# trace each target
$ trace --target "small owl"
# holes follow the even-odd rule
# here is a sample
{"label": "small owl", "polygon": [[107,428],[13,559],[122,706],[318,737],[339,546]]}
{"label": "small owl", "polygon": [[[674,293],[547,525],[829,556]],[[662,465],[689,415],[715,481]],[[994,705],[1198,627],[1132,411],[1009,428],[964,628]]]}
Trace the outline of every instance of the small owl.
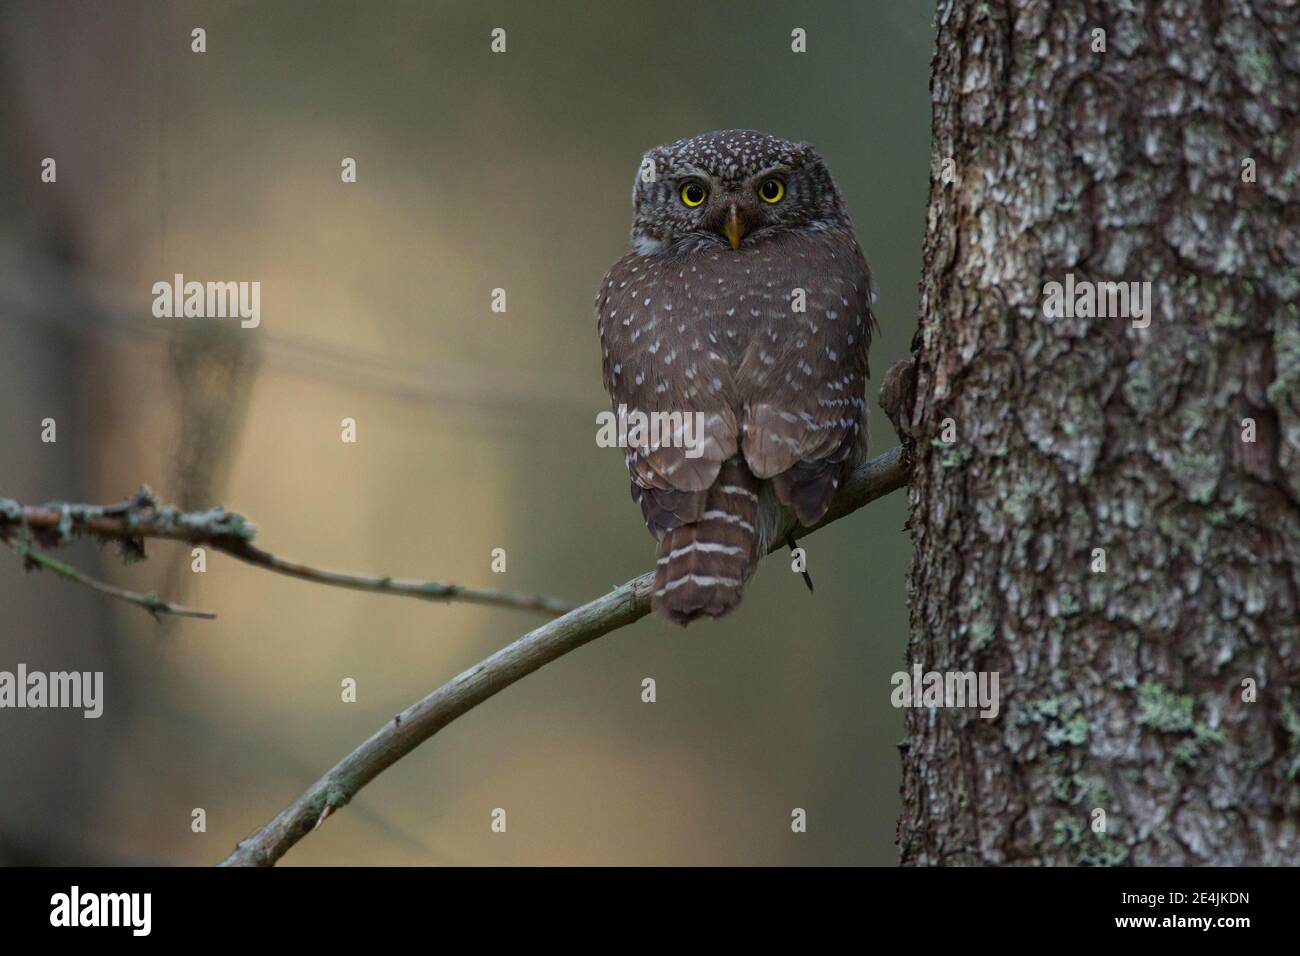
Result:
{"label": "small owl", "polygon": [[631,248],[604,276],[596,301],[605,387],[620,418],[677,412],[677,428],[627,428],[626,456],[633,496],[659,546],[652,606],[661,617],[683,625],[701,616],[724,616],[739,602],[744,584],[772,543],[785,504],[805,527],[823,518],[843,477],[865,457],[868,431],[864,394],[873,317],[871,279],[842,198],[821,158],[811,147],[750,130],[723,130],[653,148],[646,154],[634,182]]}

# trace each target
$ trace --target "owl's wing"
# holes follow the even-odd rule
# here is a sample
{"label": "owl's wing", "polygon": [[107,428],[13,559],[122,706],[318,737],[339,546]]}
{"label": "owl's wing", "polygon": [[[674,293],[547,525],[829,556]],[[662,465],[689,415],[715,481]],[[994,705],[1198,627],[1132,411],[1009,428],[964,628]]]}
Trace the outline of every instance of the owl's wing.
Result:
{"label": "owl's wing", "polygon": [[631,478],[632,497],[640,504],[647,526],[657,538],[673,528],[699,520],[710,487],[717,478],[722,463],[736,454],[738,429],[733,373],[712,335],[693,316],[701,303],[689,300],[690,280],[677,274],[689,268],[630,254],[619,261],[606,277],[595,302],[603,353],[603,379],[616,413],[677,413],[690,418],[676,420],[690,428],[690,443],[657,441],[654,429],[638,434],[629,428],[625,459]]}
{"label": "owl's wing", "polygon": [[744,405],[740,445],[751,470],[757,477],[770,479],[780,502],[794,509],[802,525],[812,525],[825,514],[854,451],[865,444],[865,382],[868,375],[867,352],[875,321],[871,311],[871,279],[864,259],[851,235],[829,231],[802,240],[786,259],[788,271],[781,284],[804,291],[804,311],[797,311],[794,293],[756,330],[735,377]]}

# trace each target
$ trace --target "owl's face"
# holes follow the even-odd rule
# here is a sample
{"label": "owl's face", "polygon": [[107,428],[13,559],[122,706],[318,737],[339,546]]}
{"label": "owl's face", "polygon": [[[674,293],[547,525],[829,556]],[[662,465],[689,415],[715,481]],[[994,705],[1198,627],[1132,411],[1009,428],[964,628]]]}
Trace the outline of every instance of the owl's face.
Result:
{"label": "owl's face", "polygon": [[817,229],[848,225],[846,210],[827,168],[811,147],[750,130],[721,130],[653,148],[645,154],[636,177],[633,194],[632,250],[645,255],[666,251],[685,238],[714,243],[736,250],[781,229]]}

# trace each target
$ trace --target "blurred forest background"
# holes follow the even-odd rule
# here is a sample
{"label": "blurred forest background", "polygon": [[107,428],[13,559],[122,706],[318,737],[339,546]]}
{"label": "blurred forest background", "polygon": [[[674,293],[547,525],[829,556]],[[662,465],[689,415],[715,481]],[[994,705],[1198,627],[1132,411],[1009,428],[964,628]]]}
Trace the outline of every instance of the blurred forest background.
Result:
{"label": "blurred forest background", "polygon": [[[75,3],[0,3],[0,495],[23,500],[119,501],[146,481],[167,500],[192,508],[221,503],[257,522],[262,547],[321,566],[587,599],[653,566],[653,544],[628,493],[621,452],[595,446],[595,414],[606,408],[592,302],[600,276],[626,248],[632,178],[645,148],[718,127],[751,127],[816,144],[844,191],[880,293],[869,397],[912,338],[929,165],[931,5],[919,2],[765,3]],[[287,855],[286,864],[893,864],[902,718],[889,704],[889,675],[904,666],[905,497],[894,495],[808,541],[815,597],[781,558],[765,562],[733,617],[680,631],[649,618],[554,663],[461,719],[369,786],[353,804]],[[111,552],[82,541],[60,555],[108,581],[218,612],[217,621],[163,620],[43,573],[25,574],[15,554],[0,550],[0,668],[104,670],[106,713],[97,722],[68,711],[0,711],[0,863],[214,863],[398,710],[539,622],[529,613],[352,593],[282,578],[211,552],[206,575],[191,574],[188,547],[151,541],[148,561],[125,569]],[[179,272],[189,279],[262,282],[262,322],[154,319],[150,286]],[[897,442],[875,408],[873,452]],[[507,29],[508,53],[489,53],[490,30]],[[490,833],[492,808],[507,809],[509,833]],[[489,311],[491,288],[507,289],[508,313]],[[490,550],[506,548],[509,573],[491,573]],[[342,418],[357,419],[359,443],[340,442]],[[791,808],[807,809],[808,833],[791,833]],[[358,703],[339,701],[344,676],[358,680]],[[357,159],[358,183],[340,182],[342,158]],[[642,678],[657,679],[658,703],[641,703]],[[190,52],[192,28],[207,29],[207,53]],[[57,159],[57,183],[40,182],[42,158]],[[57,444],[39,440],[44,417],[57,419]],[[790,52],[793,28],[807,30],[808,53]],[[194,807],[207,810],[207,833],[190,832]]]}

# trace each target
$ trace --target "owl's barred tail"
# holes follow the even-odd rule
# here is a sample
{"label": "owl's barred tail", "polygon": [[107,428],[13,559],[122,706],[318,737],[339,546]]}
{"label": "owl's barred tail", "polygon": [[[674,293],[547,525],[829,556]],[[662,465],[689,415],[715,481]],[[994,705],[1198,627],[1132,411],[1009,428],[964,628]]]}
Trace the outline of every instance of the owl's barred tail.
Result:
{"label": "owl's barred tail", "polygon": [[652,599],[652,610],[668,620],[684,626],[700,616],[720,617],[739,604],[744,584],[752,570],[758,521],[760,484],[740,458],[734,458],[724,463],[707,495],[705,507],[698,520],[669,530],[661,539]]}

